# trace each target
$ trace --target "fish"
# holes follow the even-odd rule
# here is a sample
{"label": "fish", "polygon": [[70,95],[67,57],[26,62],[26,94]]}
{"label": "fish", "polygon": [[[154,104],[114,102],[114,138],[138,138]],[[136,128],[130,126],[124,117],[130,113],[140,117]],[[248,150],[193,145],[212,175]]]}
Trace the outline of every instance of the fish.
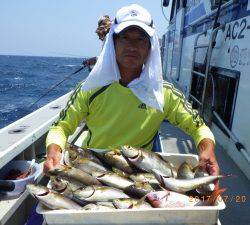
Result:
{"label": "fish", "polygon": [[152,208],[152,206],[148,203],[144,201],[139,201],[137,204],[133,205],[132,209],[139,209]]}
{"label": "fish", "polygon": [[143,200],[133,199],[134,198],[131,198],[127,199],[117,199],[113,200],[113,206],[114,204],[115,208],[120,209],[137,209],[152,208],[152,206],[148,203]]}
{"label": "fish", "polygon": [[81,158],[86,158],[90,160],[96,162],[94,163],[102,164],[101,160],[99,159],[91,149],[86,148],[82,148],[72,144],[67,143],[65,148],[65,152],[68,152],[66,159],[66,161],[70,161],[71,162]]}
{"label": "fish", "polygon": [[64,149],[62,158],[63,160],[63,164],[69,166],[73,166],[72,160],[70,154],[71,153],[67,150],[65,150]]}
{"label": "fish", "polygon": [[209,199],[208,197],[208,200],[199,199],[195,199],[192,197],[179,193],[167,190],[155,192],[151,192],[146,195],[145,198],[154,208],[169,208],[171,207],[175,208],[179,208],[191,206],[213,206],[215,203],[217,198],[220,194],[226,190],[227,189],[220,189],[218,190],[213,192],[213,193]]}
{"label": "fish", "polygon": [[154,174],[150,173],[136,173],[138,174],[133,174],[129,176],[130,179],[136,182],[149,182],[150,184],[154,183],[158,184],[159,183],[155,177]]}
{"label": "fish", "polygon": [[75,199],[73,197],[73,192],[78,189],[84,187],[85,187],[85,185],[77,181],[72,180],[59,177],[52,176],[50,177],[51,185],[52,190],[56,191],[65,196],[71,199]]}
{"label": "fish", "polygon": [[30,194],[37,199],[37,200],[50,209],[69,209],[82,210],[82,207],[73,201],[54,191],[46,187],[39,185],[32,184],[28,184],[26,187]]}
{"label": "fish", "polygon": [[84,210],[95,211],[108,211],[113,210],[115,209],[114,205],[113,207],[105,205],[99,205],[91,203],[83,207]]}
{"label": "fish", "polygon": [[128,178],[129,178],[130,175],[123,171],[117,168],[113,167],[112,166],[112,171],[117,174],[123,177]]}
{"label": "fish", "polygon": [[219,189],[214,189],[214,191],[212,191],[211,195],[209,195],[207,199],[204,202],[203,200],[199,202],[196,203],[195,206],[214,206],[216,203],[217,199],[221,194],[227,190],[227,188],[217,188]]}
{"label": "fish", "polygon": [[178,169],[177,176],[178,179],[193,179],[194,177],[194,173],[192,169],[192,166],[186,162],[183,162]]}
{"label": "fish", "polygon": [[122,154],[133,164],[144,171],[151,172],[152,169],[156,169],[160,171],[166,176],[171,177],[175,177],[176,175],[176,170],[169,162],[164,160],[160,155],[153,152],[147,151],[143,149],[136,148],[129,146],[122,146]]}
{"label": "fish", "polygon": [[106,168],[101,164],[95,162],[87,158],[77,158],[77,159],[73,161],[73,165],[74,167],[83,171],[89,174],[93,173],[91,172],[103,171],[107,171],[107,168]]}
{"label": "fish", "polygon": [[112,202],[97,202],[94,204],[98,205],[110,207],[115,208],[115,207]]}
{"label": "fish", "polygon": [[[209,195],[214,191],[215,187],[214,183],[210,183],[210,184],[199,186],[201,187],[196,188],[196,190],[199,194],[204,195]],[[198,168],[195,172],[194,176],[195,178],[200,177],[210,176],[209,175],[207,172],[203,171],[202,170]]]}
{"label": "fish", "polygon": [[97,186],[91,185],[93,186],[88,186],[84,188],[81,188],[75,191],[73,194],[75,197],[83,201],[90,202],[96,202],[113,201],[114,199],[121,198],[129,198],[129,196],[124,193],[120,190],[112,187],[104,186]]}
{"label": "fish", "polygon": [[194,204],[190,204],[189,197],[185,195],[178,193],[165,190],[165,191],[152,192],[147,194],[146,196],[146,200],[155,208],[159,208],[178,207],[192,206]]}
{"label": "fish", "polygon": [[133,174],[134,172],[133,168],[132,167],[124,157],[121,153],[120,150],[112,150],[102,153],[102,157],[105,161],[108,164],[112,167],[118,168],[119,169],[128,174]]}
{"label": "fish", "polygon": [[135,182],[134,184],[129,186],[124,189],[124,193],[125,193],[136,198],[140,198],[144,197],[147,193],[154,191],[155,191],[151,185],[149,183],[145,182]]}
{"label": "fish", "polygon": [[64,165],[57,165],[57,166],[50,170],[48,172],[49,175],[59,176],[69,178],[80,182],[84,184],[85,185],[93,185],[93,184],[97,185],[101,185],[101,183],[96,179],[87,173],[80,170],[76,168]]}
{"label": "fish", "polygon": [[114,204],[115,208],[120,209],[125,209],[132,208],[134,204],[137,204],[138,200],[138,199],[131,198],[128,198],[124,199],[114,199],[113,202],[113,206]]}
{"label": "fish", "polygon": [[110,186],[115,188],[122,189],[122,190],[131,185],[133,185],[134,182],[113,172],[104,172],[98,171],[100,172],[92,172],[92,176],[98,180],[106,185]]}
{"label": "fish", "polygon": [[200,177],[191,179],[176,179],[172,177],[167,177],[162,173],[160,171],[156,170],[153,169],[152,171],[154,174],[156,178],[163,187],[168,189],[169,190],[175,191],[181,193],[185,193],[185,192],[193,190],[201,186],[202,185],[211,183],[225,176],[221,175],[211,176],[204,177]]}

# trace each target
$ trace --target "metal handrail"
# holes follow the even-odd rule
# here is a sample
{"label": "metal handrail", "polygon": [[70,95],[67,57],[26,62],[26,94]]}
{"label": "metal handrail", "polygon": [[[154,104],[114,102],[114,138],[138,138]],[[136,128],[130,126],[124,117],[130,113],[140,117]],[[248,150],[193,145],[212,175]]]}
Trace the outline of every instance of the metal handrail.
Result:
{"label": "metal handrail", "polygon": [[224,25],[220,25],[212,31],[209,42],[209,46],[208,48],[206,64],[205,75],[203,87],[202,99],[201,104],[202,102],[201,109],[201,113],[203,116],[204,110],[204,103],[206,91],[208,76],[209,71],[210,67],[210,63],[215,40],[217,35],[217,32],[221,29],[223,29]]}
{"label": "metal handrail", "polygon": [[[205,32],[200,33],[195,37],[194,46],[196,46],[200,37],[203,35],[205,36],[207,35],[207,31],[203,31]],[[194,48],[193,56],[192,59],[193,59],[192,64],[192,68],[191,73],[194,71],[195,60],[196,56],[196,49]],[[189,94],[189,99],[190,97],[192,82],[192,76],[191,74],[190,83]]]}

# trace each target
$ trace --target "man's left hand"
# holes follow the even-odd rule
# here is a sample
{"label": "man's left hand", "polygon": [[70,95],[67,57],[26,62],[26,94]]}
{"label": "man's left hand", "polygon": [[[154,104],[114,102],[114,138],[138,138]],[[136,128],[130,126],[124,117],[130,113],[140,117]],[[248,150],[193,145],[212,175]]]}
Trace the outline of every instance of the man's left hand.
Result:
{"label": "man's left hand", "polygon": [[[207,172],[211,175],[219,175],[219,168],[214,151],[215,147],[215,146],[212,140],[208,139],[204,139],[199,143],[198,147],[199,155],[199,167],[203,170]],[[218,189],[218,182],[215,183]]]}
{"label": "man's left hand", "polygon": [[95,64],[97,60],[97,58],[95,57],[91,57],[93,58],[89,58],[83,61],[83,65],[86,66],[91,66],[95,65]]}

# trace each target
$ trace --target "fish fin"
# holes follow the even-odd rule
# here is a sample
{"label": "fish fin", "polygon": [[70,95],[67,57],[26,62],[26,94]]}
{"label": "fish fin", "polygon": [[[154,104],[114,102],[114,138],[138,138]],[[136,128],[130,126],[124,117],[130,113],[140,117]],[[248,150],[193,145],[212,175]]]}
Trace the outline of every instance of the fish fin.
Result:
{"label": "fish fin", "polygon": [[163,156],[157,153],[156,152],[157,157],[158,157],[162,160],[166,162],[170,162],[168,161],[167,160],[163,158]]}

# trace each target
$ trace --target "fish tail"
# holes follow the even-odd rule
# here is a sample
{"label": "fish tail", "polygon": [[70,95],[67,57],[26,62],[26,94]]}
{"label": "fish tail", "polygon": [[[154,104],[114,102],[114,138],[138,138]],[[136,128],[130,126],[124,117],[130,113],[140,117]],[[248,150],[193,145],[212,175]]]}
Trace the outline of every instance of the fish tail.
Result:
{"label": "fish tail", "polygon": [[222,177],[223,178],[231,177],[232,178],[237,178],[239,176],[232,174],[223,174]]}
{"label": "fish tail", "polygon": [[217,197],[227,190],[227,188],[218,188],[220,189],[215,189],[212,193],[210,197],[207,202],[207,205],[211,205],[210,206],[214,205],[215,201],[216,201]]}

